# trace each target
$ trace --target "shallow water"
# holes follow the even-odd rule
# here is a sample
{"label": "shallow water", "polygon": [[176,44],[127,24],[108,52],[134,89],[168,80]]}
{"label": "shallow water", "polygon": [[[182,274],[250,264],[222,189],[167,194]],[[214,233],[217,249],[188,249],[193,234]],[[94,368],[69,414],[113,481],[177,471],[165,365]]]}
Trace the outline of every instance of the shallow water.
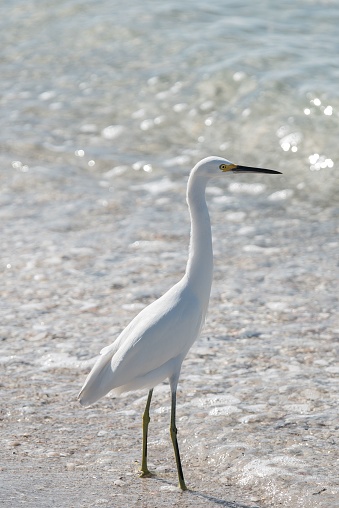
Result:
{"label": "shallow water", "polygon": [[337,168],[338,74],[336,63],[339,45],[336,35],[339,13],[334,3],[316,3],[312,1],[286,2],[280,7],[274,2],[189,2],[131,2],[127,10],[117,2],[74,1],[48,2],[43,9],[36,3],[12,2],[2,8],[2,122],[6,127],[0,135],[4,165],[18,159],[26,167],[41,161],[56,164],[56,172],[64,165],[90,169],[100,173],[118,166],[117,173],[126,183],[133,181],[135,168],[181,175],[196,160],[212,153],[223,155],[237,162],[275,167],[284,171],[286,187],[303,200],[335,201],[339,183]]}
{"label": "shallow water", "polygon": [[[339,13],[334,3],[251,2],[132,2],[127,12],[116,2],[71,2],[13,3],[1,7],[2,76],[0,205],[2,294],[1,301],[1,378],[3,454],[0,464],[2,505],[46,506],[46,499],[56,506],[127,506],[141,502],[146,506],[193,506],[265,506],[335,507],[338,494],[337,398],[338,284],[338,150],[335,134],[338,123],[337,28]],[[201,339],[194,345],[183,365],[178,400],[178,428],[186,480],[195,493],[178,494],[168,428],[169,393],[167,384],[156,387],[150,432],[150,460],[157,479],[141,481],[136,476],[140,452],[140,418],[146,398],[144,392],[103,401],[83,411],[74,400],[96,353],[110,342],[136,313],[179,279],[186,261],[189,226],[185,198],[185,184],[190,167],[201,157],[215,153],[237,162],[282,170],[283,176],[226,176],[207,187],[214,237],[215,275],[208,317]]]}

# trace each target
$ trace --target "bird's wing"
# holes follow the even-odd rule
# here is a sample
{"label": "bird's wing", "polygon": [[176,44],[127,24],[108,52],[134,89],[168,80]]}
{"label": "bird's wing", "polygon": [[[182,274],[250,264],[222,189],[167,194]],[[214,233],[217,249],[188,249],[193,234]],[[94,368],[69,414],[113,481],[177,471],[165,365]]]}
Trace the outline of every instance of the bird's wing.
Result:
{"label": "bird's wing", "polygon": [[118,349],[119,347],[120,342],[119,340],[120,336],[118,336],[116,340],[111,344],[105,347],[100,351],[100,355],[103,355],[110,354],[112,357]]}
{"label": "bird's wing", "polygon": [[80,404],[87,405],[93,403],[105,395],[111,390],[121,386],[128,385],[161,367],[172,359],[178,359],[181,363],[200,331],[204,317],[204,309],[197,297],[186,287],[182,287],[178,284],[153,303],[141,311],[124,330],[113,344],[103,349],[100,356],[89,374],[79,395]]}
{"label": "bird's wing", "polygon": [[184,358],[200,331],[204,317],[202,307],[195,296],[187,291],[181,292],[169,292],[142,311],[135,319],[122,335],[119,347],[111,359],[112,379],[117,386],[123,385],[138,377],[157,369],[170,360],[179,357]]}

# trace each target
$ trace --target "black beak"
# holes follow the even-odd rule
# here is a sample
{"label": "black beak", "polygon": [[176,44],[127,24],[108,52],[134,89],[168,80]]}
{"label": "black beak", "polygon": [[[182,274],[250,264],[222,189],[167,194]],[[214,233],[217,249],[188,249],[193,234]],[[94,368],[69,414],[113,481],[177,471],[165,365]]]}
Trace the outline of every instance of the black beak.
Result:
{"label": "black beak", "polygon": [[250,172],[257,173],[276,174],[283,174],[280,172],[275,170],[259,168],[250,167],[238,165],[236,165],[236,166],[233,170],[232,168],[232,172],[237,173],[244,172],[252,173]]}

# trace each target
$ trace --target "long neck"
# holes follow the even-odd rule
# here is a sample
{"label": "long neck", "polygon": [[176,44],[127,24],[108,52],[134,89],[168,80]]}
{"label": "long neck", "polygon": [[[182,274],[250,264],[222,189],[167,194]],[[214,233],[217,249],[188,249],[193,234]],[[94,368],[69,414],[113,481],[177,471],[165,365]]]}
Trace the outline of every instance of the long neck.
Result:
{"label": "long neck", "polygon": [[213,271],[213,257],[211,227],[209,214],[205,198],[205,192],[207,179],[197,175],[193,170],[188,180],[187,195],[187,199],[191,220],[191,229],[189,253],[189,257],[186,270],[186,275],[193,290],[200,296],[206,299],[206,306],[209,300]]}

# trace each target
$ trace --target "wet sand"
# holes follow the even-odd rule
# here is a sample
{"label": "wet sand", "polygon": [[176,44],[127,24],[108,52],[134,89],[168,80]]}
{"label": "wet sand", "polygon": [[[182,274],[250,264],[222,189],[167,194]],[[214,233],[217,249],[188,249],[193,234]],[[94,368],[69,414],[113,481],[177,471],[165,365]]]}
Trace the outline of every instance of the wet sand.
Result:
{"label": "wet sand", "polygon": [[147,175],[146,185],[139,174],[130,186],[123,178],[114,180],[82,170],[33,167],[28,171],[4,169],[1,178],[1,354],[1,408],[0,501],[2,507],[99,507],[222,506],[238,508],[271,507],[334,508],[338,502],[338,366],[336,362],[339,330],[338,313],[338,211],[333,207],[297,202],[282,196],[224,185],[219,182],[207,190],[214,233],[215,277],[206,325],[183,365],[178,394],[178,433],[188,491],[182,494],[177,487],[175,463],[169,435],[169,388],[167,382],[156,388],[151,413],[149,459],[154,478],[138,479],[141,448],[141,417],[147,394],[143,392],[103,399],[87,410],[80,407],[75,399],[97,352],[112,341],[135,314],[172,285],[182,275],[187,253],[189,225],[185,201],[185,179],[164,180],[162,175]]}

